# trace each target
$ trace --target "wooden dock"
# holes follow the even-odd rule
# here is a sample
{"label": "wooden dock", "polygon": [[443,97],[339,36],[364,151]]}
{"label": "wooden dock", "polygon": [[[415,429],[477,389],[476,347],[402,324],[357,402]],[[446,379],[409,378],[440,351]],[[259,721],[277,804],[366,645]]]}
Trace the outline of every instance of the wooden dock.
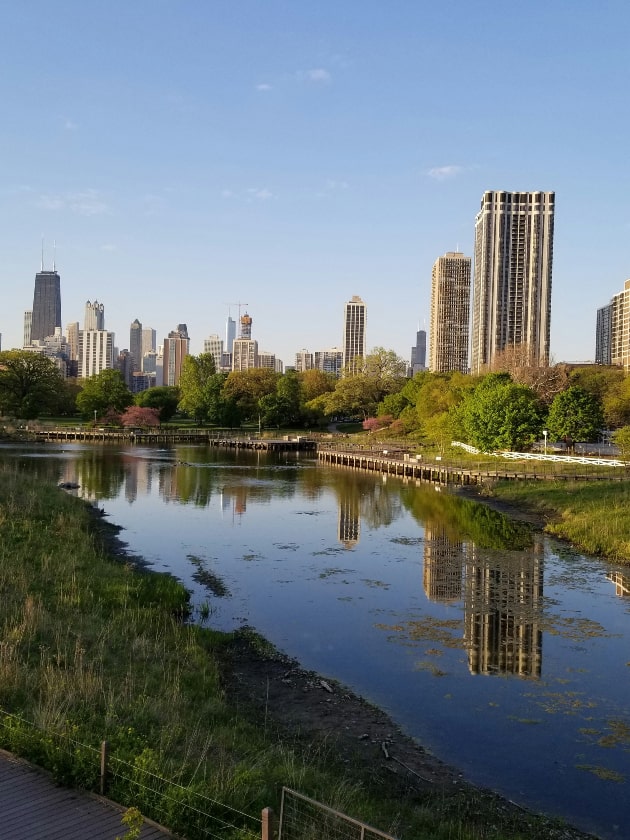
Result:
{"label": "wooden dock", "polygon": [[[62,787],[56,784],[46,772],[0,749],[0,837],[12,840],[48,840],[53,837],[65,840],[114,840],[125,835],[127,830],[121,821],[126,809],[104,798]],[[141,840],[163,840],[174,837],[171,833],[155,824],[145,822],[140,834]]]}
{"label": "wooden dock", "polygon": [[317,458],[324,463],[382,473],[443,485],[478,485],[499,479],[542,480],[550,481],[561,480],[573,481],[602,480],[620,481],[625,480],[625,475],[612,474],[604,476],[585,473],[577,474],[536,472],[501,468],[491,469],[473,469],[443,464],[438,460],[430,461],[405,453],[376,453],[372,451],[334,449],[319,447],[317,451]]}

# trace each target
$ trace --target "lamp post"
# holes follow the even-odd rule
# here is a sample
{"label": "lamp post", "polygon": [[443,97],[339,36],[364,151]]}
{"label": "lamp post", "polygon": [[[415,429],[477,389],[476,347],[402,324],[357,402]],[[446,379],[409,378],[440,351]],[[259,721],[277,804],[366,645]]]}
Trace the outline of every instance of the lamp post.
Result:
{"label": "lamp post", "polygon": [[542,433],[543,433],[544,441],[544,453],[546,456],[547,452],[547,444],[548,430],[544,429]]}
{"label": "lamp post", "polygon": [[94,427],[96,427],[97,417],[97,411],[95,408],[94,413]]}

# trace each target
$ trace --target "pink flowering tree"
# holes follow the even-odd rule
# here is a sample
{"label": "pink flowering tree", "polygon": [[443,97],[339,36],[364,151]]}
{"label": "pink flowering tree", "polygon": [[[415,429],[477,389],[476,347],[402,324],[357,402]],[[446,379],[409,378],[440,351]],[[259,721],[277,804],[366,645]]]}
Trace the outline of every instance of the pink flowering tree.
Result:
{"label": "pink flowering tree", "polygon": [[134,405],[128,407],[121,417],[121,422],[123,426],[128,427],[146,428],[160,425],[159,410],[154,408],[147,408]]}
{"label": "pink flowering tree", "polygon": [[370,432],[378,431],[391,425],[393,421],[392,415],[380,415],[382,416],[369,418],[363,421],[363,429]]}

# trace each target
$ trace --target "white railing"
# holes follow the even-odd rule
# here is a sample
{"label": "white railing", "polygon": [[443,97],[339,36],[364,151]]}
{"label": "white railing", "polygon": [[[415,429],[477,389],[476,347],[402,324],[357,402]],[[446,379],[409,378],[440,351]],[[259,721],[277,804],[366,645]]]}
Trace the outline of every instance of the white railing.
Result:
{"label": "white railing", "polygon": [[[628,463],[620,460],[566,455],[535,453],[528,453],[505,451],[484,453],[494,457],[516,460],[549,461],[549,462],[604,466],[613,467],[627,467]],[[452,441],[450,446],[461,448],[472,454],[481,454],[480,450],[470,445],[457,441]]]}

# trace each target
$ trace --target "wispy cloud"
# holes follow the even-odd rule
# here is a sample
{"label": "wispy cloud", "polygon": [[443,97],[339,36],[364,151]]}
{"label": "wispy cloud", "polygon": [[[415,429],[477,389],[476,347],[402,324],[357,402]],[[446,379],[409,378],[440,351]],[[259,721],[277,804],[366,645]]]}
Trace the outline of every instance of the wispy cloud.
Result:
{"label": "wispy cloud", "polygon": [[346,191],[349,187],[349,183],[345,180],[327,179],[324,185],[316,194],[317,197],[326,197]]}
{"label": "wispy cloud", "polygon": [[100,196],[97,190],[90,189],[85,191],[60,195],[43,194],[37,199],[36,204],[40,209],[55,211],[68,210],[79,215],[85,216],[106,215],[111,214],[111,208]]}
{"label": "wispy cloud", "polygon": [[78,129],[78,124],[76,123],[70,119],[66,119],[64,123],[64,129],[68,131],[74,131]]}
{"label": "wispy cloud", "polygon": [[463,172],[464,167],[452,164],[450,165],[436,167],[429,169],[426,174],[433,179],[439,181],[449,180],[457,176]]}
{"label": "wispy cloud", "polygon": [[257,200],[264,201],[268,200],[274,197],[273,193],[269,189],[263,188],[249,188],[247,191],[249,198]]}
{"label": "wispy cloud", "polygon": [[270,84],[266,83],[261,83],[256,85],[256,90],[258,91],[265,92],[269,91],[273,88]]}
{"label": "wispy cloud", "polygon": [[104,252],[114,252],[118,250],[118,246],[112,243],[106,243],[100,246],[100,250]]}
{"label": "wispy cloud", "polygon": [[322,84],[329,84],[332,80],[331,74],[325,68],[315,68],[307,71],[305,75],[306,79],[312,82]]}

